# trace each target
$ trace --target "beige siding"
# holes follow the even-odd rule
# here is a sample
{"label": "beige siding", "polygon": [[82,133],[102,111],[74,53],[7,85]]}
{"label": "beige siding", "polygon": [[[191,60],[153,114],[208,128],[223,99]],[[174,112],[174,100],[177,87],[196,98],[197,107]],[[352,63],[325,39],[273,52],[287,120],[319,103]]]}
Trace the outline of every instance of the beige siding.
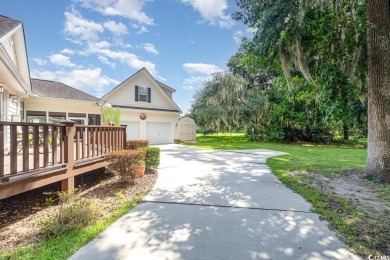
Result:
{"label": "beige siding", "polygon": [[68,100],[55,100],[47,99],[31,98],[25,100],[25,111],[29,110],[30,111],[38,111],[61,112],[80,113],[97,114],[101,114],[101,107],[97,106],[95,102],[76,101]]}
{"label": "beige siding", "polygon": [[[145,73],[141,73],[137,75],[131,80],[125,83],[115,91],[108,96],[106,100],[109,103],[113,105],[127,106],[140,107],[150,108],[169,109],[176,110],[177,108],[173,105],[171,103],[163,90],[149,77]],[[140,87],[151,87],[151,102],[135,101],[135,87],[136,85]]]}

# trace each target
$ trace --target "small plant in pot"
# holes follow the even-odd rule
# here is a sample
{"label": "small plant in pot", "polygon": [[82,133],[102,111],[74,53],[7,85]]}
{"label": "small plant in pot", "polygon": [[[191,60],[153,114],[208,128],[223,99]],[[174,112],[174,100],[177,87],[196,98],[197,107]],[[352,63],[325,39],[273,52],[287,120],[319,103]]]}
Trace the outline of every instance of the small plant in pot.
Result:
{"label": "small plant in pot", "polygon": [[135,163],[132,170],[134,171],[134,174],[136,178],[140,178],[144,176],[145,170],[145,161],[143,160],[142,160],[135,162]]}

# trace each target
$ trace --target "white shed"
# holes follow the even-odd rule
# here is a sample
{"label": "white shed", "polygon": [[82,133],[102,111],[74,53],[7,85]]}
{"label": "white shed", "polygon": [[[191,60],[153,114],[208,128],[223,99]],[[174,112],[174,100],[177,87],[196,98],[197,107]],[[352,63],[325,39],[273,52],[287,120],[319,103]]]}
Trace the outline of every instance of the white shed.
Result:
{"label": "white shed", "polygon": [[185,117],[180,118],[178,128],[179,126],[180,141],[196,141],[196,125],[195,120],[188,116],[183,116]]}

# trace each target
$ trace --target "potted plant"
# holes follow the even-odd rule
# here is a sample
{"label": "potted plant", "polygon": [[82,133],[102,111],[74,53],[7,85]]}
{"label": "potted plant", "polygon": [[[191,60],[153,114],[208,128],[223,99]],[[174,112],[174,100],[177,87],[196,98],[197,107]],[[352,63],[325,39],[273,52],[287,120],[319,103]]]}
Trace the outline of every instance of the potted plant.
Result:
{"label": "potted plant", "polygon": [[134,167],[133,165],[132,169],[134,172],[134,174],[136,178],[140,178],[144,176],[145,170],[145,162],[144,160],[140,160],[140,161],[135,162]]}
{"label": "potted plant", "polygon": [[120,115],[120,111],[118,108],[114,108],[110,106],[108,106],[104,108],[102,112],[102,119],[105,125],[112,126],[119,126],[121,122]]}

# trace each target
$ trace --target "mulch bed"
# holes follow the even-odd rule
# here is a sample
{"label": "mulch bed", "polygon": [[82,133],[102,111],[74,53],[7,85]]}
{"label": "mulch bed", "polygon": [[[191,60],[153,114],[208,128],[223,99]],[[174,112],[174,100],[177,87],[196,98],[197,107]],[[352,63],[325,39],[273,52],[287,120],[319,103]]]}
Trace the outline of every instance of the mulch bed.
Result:
{"label": "mulch bed", "polygon": [[[60,189],[60,183],[55,183],[40,188],[17,195],[11,197],[0,201],[0,250],[15,250],[20,246],[42,241],[42,235],[40,229],[40,221],[44,218],[51,215],[55,212],[58,202],[58,198],[57,193]],[[157,179],[157,173],[147,173],[141,178],[137,178],[134,184],[130,184],[121,182],[118,177],[105,170],[98,170],[80,175],[75,178],[75,182],[79,195],[93,200],[102,208],[104,215],[108,215],[115,209],[120,206],[124,199],[131,200],[137,197],[146,195],[153,187]]]}

